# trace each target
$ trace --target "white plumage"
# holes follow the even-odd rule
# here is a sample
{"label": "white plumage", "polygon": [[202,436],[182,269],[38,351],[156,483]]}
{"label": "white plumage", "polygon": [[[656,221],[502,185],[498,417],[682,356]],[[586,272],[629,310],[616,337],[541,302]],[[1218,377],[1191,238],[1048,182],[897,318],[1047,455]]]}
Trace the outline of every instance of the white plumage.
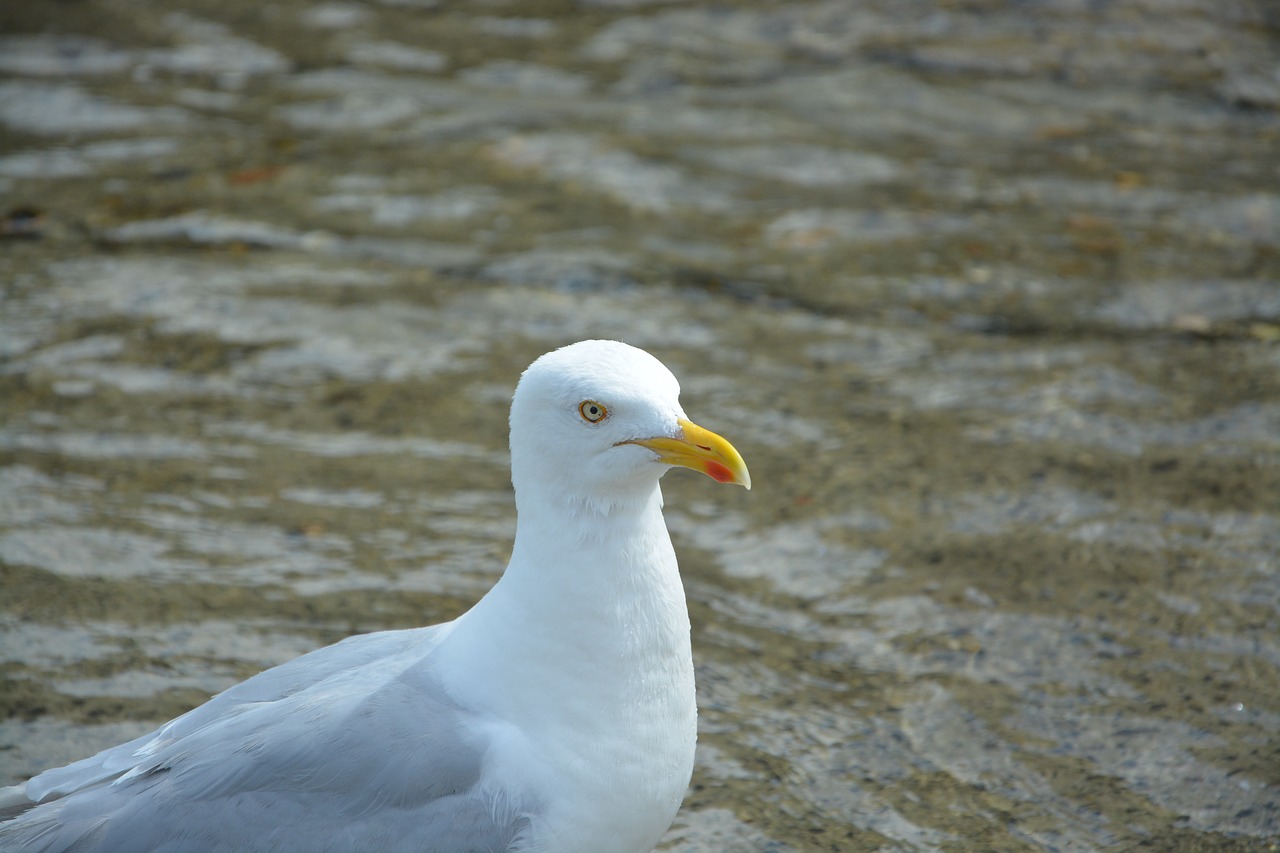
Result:
{"label": "white plumage", "polygon": [[501,580],[474,608],[448,624],[352,637],[252,677],[148,735],[0,792],[0,808],[17,815],[0,825],[0,851],[173,851],[256,851],[470,853],[537,850],[546,853],[643,853],[651,850],[673,819],[692,773],[696,727],[689,621],[676,561],[661,513],[660,475],[672,464],[700,470],[721,481],[750,485],[746,467],[731,444],[684,419],[675,378],[652,355],[620,343],[588,340],[542,356],[522,376],[511,409],[511,450],[518,519],[513,555]]}

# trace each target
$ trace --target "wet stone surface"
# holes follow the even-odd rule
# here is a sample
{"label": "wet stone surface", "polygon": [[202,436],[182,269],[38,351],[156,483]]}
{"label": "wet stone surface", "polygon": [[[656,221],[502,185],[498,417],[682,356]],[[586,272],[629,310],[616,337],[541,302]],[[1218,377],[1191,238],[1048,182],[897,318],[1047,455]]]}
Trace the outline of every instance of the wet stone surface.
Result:
{"label": "wet stone surface", "polygon": [[686,410],[742,449],[758,487],[748,495],[677,473],[666,480],[667,505],[691,600],[702,714],[695,782],[664,849],[682,851],[1276,849],[1280,830],[1280,16],[1262,0],[1015,4],[651,2],[647,0],[298,2],[85,0],[76,4],[5,4],[0,23],[0,785],[136,735],[260,669],[351,633],[447,620],[471,604],[502,570],[513,522],[505,453],[506,404],[520,370],[540,352],[581,337],[617,337],[654,351],[683,378]]}

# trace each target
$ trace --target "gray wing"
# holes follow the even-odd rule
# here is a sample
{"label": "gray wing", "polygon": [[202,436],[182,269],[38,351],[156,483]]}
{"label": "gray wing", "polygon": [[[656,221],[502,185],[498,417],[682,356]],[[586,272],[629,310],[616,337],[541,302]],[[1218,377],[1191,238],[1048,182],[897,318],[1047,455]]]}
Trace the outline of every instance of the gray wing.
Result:
{"label": "gray wing", "polygon": [[232,687],[189,712],[138,738],[63,767],[51,769],[29,780],[26,786],[27,795],[37,802],[64,795],[104,780],[115,778],[137,766],[143,752],[188,735],[223,718],[235,715],[257,703],[276,701],[354,669],[416,649],[424,656],[440,641],[447,624],[414,630],[382,632],[353,636],[262,672]]}
{"label": "gray wing", "polygon": [[528,819],[515,810],[499,808],[475,787],[487,746],[470,723],[474,718],[448,699],[434,675],[429,654],[439,637],[418,632],[396,632],[324,649],[253,678],[145,737],[32,780],[34,792],[53,791],[55,798],[0,826],[0,851],[274,851],[278,850],[488,853],[512,847]]}

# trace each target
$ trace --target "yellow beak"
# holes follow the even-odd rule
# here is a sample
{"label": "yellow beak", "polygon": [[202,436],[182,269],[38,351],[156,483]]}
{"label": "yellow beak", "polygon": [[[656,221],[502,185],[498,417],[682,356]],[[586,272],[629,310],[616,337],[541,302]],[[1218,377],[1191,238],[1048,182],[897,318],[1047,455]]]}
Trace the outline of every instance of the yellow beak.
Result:
{"label": "yellow beak", "polygon": [[620,442],[642,446],[657,452],[659,461],[674,466],[689,468],[706,474],[719,482],[741,485],[750,490],[751,479],[745,463],[735,448],[724,438],[681,417],[678,421],[682,433],[677,437],[658,437]]}

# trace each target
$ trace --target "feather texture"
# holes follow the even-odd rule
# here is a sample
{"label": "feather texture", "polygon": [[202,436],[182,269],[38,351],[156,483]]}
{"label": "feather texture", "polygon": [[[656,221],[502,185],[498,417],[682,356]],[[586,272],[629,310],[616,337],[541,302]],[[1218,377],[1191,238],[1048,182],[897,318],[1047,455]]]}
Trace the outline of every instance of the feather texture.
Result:
{"label": "feather texture", "polygon": [[[7,853],[181,853],[299,851],[314,853],[648,853],[674,818],[692,771],[696,726],[689,620],[676,561],[663,518],[659,479],[669,465],[642,442],[680,440],[683,418],[676,379],[651,355],[619,343],[591,341],[564,348],[535,361],[520,380],[511,410],[511,448],[518,521],[511,561],[498,584],[466,614],[441,626],[353,637],[257,675],[143,737],[30,779],[24,788],[0,791],[0,807],[24,812],[0,824],[0,851]],[[712,450],[689,444],[691,455]]]}

